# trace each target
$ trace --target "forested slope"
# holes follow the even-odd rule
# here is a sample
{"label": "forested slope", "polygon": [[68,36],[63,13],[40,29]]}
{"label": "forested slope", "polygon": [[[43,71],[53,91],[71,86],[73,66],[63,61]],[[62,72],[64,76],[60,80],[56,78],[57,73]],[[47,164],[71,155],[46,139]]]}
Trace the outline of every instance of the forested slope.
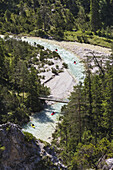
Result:
{"label": "forested slope", "polygon": [[96,33],[96,30],[99,36],[104,36],[106,31],[110,34],[110,30],[112,29],[113,24],[113,1],[111,0],[101,0],[97,1],[89,0],[38,0],[29,0],[17,1],[13,0],[9,1],[5,0],[1,0],[0,3],[0,30],[1,34],[3,34],[7,32],[17,34],[23,33],[27,34],[31,34],[31,35],[44,37],[53,36],[53,38],[59,39],[63,39],[65,30],[66,31],[77,30],[88,31],[92,31]]}
{"label": "forested slope", "polygon": [[92,73],[92,69],[98,64],[96,63],[92,66],[88,58],[86,63],[87,68],[85,80],[83,84],[81,83],[75,87],[70,97],[70,101],[68,105],[65,105],[62,109],[62,113],[63,115],[61,124],[59,123],[57,131],[53,136],[54,138],[53,144],[58,147],[58,154],[60,154],[67,165],[69,169],[91,169],[89,168],[99,169],[99,160],[107,158],[113,158],[113,53],[102,67],[100,66],[99,70],[96,74]]}

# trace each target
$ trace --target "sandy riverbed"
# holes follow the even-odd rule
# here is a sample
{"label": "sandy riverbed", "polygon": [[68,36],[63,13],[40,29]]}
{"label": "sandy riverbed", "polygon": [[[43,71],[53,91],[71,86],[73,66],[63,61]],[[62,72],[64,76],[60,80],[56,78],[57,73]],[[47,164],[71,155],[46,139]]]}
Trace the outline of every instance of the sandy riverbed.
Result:
{"label": "sandy riverbed", "polygon": [[93,52],[103,55],[109,55],[111,53],[111,49],[109,48],[99,46],[95,45],[88,44],[84,43],[80,43],[75,41],[75,42],[59,41],[54,40],[50,40],[37,37],[33,37],[34,39],[38,39],[42,41],[44,40],[46,42],[53,43],[51,44],[58,45],[60,47],[61,47],[71,52],[72,52],[78,56],[76,57],[80,57],[78,58],[83,59],[85,55],[91,51],[95,51]]}
{"label": "sandy riverbed", "polygon": [[48,87],[50,87],[51,91],[51,96],[54,96],[56,98],[67,98],[67,96],[70,96],[70,92],[74,91],[73,90],[73,86],[77,85],[76,84],[76,82],[73,78],[68,72],[67,70],[63,70],[65,71],[61,73],[53,78],[53,79],[46,83],[44,84]]}
{"label": "sandy riverbed", "polygon": [[54,41],[55,44],[57,44],[63,48],[65,48],[65,49],[70,51],[77,55],[80,59],[83,59],[84,57],[85,56],[92,51],[95,53],[98,53],[100,55],[109,55],[111,53],[111,49],[107,48],[94,45],[87,44],[83,43],[73,42],[67,42],[63,41],[61,42]]}
{"label": "sandy riverbed", "polygon": [[[91,52],[95,52],[93,53],[97,56],[102,56],[104,57],[103,60],[107,58],[111,53],[111,49],[98,46],[87,44],[75,42],[67,42],[63,41],[59,42],[54,40],[49,40],[40,38],[36,38],[36,39],[40,39],[42,41],[44,40],[46,42],[51,43],[65,49],[65,50],[69,51],[73,53],[78,57],[79,61],[82,60],[84,60],[85,56],[90,55],[91,55]],[[55,97],[65,98],[70,95],[70,94],[73,90],[73,86],[75,86],[78,82],[69,74],[68,70],[65,69],[63,73],[61,73],[57,76],[56,76],[51,80],[45,84],[46,86],[50,87],[51,91],[51,95]],[[94,69],[96,70],[97,68],[95,67]]]}

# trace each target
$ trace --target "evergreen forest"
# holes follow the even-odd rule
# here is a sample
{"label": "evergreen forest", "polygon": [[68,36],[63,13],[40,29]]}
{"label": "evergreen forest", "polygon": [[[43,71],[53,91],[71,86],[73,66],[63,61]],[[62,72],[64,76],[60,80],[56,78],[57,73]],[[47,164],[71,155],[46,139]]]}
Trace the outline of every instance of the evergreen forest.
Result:
{"label": "evergreen forest", "polygon": [[[94,75],[92,72],[92,66],[89,60],[89,56],[86,56],[87,59],[85,77],[84,83],[79,82],[79,84],[73,88],[74,90],[69,98],[70,102],[62,107],[60,119],[53,137],[52,145],[54,146],[58,156],[60,156],[66,166],[70,170],[101,169],[100,162],[103,158],[113,158],[113,45],[112,47],[113,39],[113,0],[0,0],[0,34],[5,35],[4,39],[0,38],[0,124],[8,122],[12,122],[20,125],[21,126],[30,121],[30,114],[43,110],[45,105],[45,101],[38,99],[40,95],[48,96],[50,93],[50,89],[41,83],[41,79],[45,78],[39,75],[45,64],[52,65],[47,59],[52,58],[61,58],[55,51],[45,50],[43,46],[36,44],[32,46],[26,42],[20,41],[19,36],[23,35],[28,36],[33,36],[51,39],[71,41],[77,41],[83,43],[88,43],[112,48],[112,53],[106,61]],[[11,39],[8,35],[12,35],[19,35],[18,40],[15,38]],[[35,65],[38,65],[38,69],[36,69]],[[57,74],[55,69],[53,73]],[[65,67],[68,66],[64,63]]]}
{"label": "evergreen forest", "polygon": [[105,37],[110,40],[107,42],[111,42],[111,38],[113,37],[113,0],[20,0],[22,1],[16,0],[9,0],[11,1],[4,0],[0,0],[0,33],[3,34],[7,33],[12,34],[10,33],[17,34],[29,34],[33,36],[38,36],[42,37],[47,38],[51,37],[58,40],[69,40],[73,41],[76,40],[82,42],[93,43],[97,43],[99,42],[92,42],[91,38],[95,40],[95,36],[97,35],[100,37]]}
{"label": "evergreen forest", "polygon": [[62,114],[56,131],[53,135],[54,141],[53,139],[53,144],[56,148],[58,155],[60,155],[65,163],[69,169],[75,170],[80,169],[91,169],[89,168],[98,169],[102,169],[100,163],[102,163],[102,159],[111,158],[113,157],[113,52],[108,60],[103,66],[99,68],[98,73],[93,74],[91,69],[97,65],[97,62],[93,67],[89,61],[89,56],[85,58],[87,58],[86,73],[86,77],[83,83],[79,82],[79,85],[75,86],[74,90],[71,94],[70,98],[70,102],[62,107]]}
{"label": "evergreen forest", "polygon": [[[35,65],[36,64],[42,68],[43,66],[44,60],[45,56],[47,59],[50,51],[46,50],[48,51],[43,52],[44,47],[43,47],[39,45],[35,46],[36,47],[30,45],[26,42],[22,42],[21,40],[12,39],[6,36],[5,39],[6,40],[0,39],[0,123],[5,123],[9,121],[21,125],[28,122],[30,114],[42,110],[44,107],[44,101],[40,101],[39,99],[39,95],[46,95],[50,94],[50,92],[49,88],[45,87],[44,86],[40,81],[43,77],[37,75],[40,71],[40,69],[36,70]],[[37,55],[40,54],[40,58],[38,60]],[[51,53],[52,57],[54,53]],[[39,60],[43,60],[43,61],[39,61]]]}

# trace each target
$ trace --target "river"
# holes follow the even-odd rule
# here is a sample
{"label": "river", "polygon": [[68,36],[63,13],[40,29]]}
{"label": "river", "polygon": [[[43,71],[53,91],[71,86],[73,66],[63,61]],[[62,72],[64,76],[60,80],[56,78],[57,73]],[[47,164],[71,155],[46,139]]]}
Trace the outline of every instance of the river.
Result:
{"label": "river", "polygon": [[[55,103],[51,105],[48,104],[46,108],[42,111],[38,113],[36,113],[30,117],[30,122],[23,127],[23,130],[29,132],[33,134],[36,138],[41,139],[48,142],[51,142],[52,136],[52,134],[55,130],[56,124],[58,123],[61,109],[61,107],[65,104],[61,103]],[[68,51],[61,47],[53,43],[53,41],[51,40],[42,39],[34,37],[22,37],[22,41],[26,41],[32,45],[34,45],[34,42],[43,46],[44,46],[45,49],[50,49],[51,51],[55,51],[55,49],[58,49],[58,53],[64,61],[64,62],[68,64],[68,70],[72,77],[73,76],[75,78],[77,83],[80,81],[83,81],[84,77],[83,73],[84,69],[84,67],[82,63],[80,63],[80,59],[73,53],[69,51]],[[32,129],[31,124],[35,124],[35,128],[33,128]],[[52,116],[51,114],[54,110],[55,114],[55,115]],[[76,68],[75,65],[73,63],[74,59],[76,62]]]}

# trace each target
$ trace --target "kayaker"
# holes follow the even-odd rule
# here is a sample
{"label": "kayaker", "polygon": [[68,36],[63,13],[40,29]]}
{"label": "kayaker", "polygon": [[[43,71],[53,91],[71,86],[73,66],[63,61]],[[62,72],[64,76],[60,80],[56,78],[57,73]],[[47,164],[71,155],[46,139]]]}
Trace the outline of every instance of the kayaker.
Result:
{"label": "kayaker", "polygon": [[30,125],[34,128],[35,128],[35,125],[33,124]]}
{"label": "kayaker", "polygon": [[51,115],[54,115],[55,113],[56,112],[52,112]]}
{"label": "kayaker", "polygon": [[76,64],[76,61],[74,61],[74,64]]}

